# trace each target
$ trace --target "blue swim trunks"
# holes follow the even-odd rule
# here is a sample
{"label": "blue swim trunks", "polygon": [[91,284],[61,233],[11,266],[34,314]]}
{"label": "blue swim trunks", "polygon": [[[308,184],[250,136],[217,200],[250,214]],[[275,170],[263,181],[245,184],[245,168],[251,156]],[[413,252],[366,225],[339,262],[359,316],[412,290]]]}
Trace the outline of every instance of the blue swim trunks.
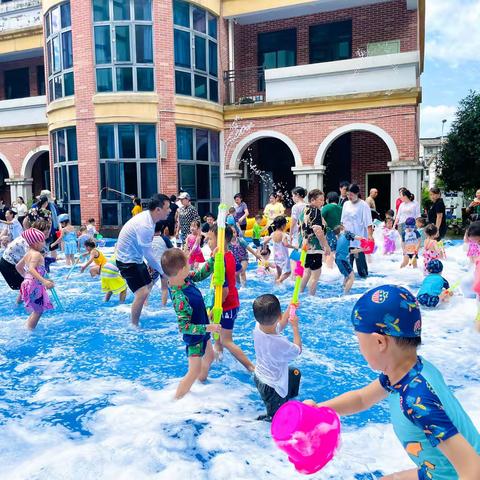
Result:
{"label": "blue swim trunks", "polygon": [[233,330],[234,324],[237,317],[239,311],[239,307],[229,310],[223,312],[220,323],[222,328],[226,330]]}
{"label": "blue swim trunks", "polygon": [[353,269],[351,265],[348,261],[340,259],[336,259],[335,262],[341,274],[346,278],[352,273]]}

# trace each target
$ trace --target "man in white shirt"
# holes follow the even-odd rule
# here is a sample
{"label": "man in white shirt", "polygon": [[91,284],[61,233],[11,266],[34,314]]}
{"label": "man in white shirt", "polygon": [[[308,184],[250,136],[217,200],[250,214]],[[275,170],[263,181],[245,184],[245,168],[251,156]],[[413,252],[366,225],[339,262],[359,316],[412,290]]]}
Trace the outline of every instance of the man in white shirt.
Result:
{"label": "man in white shirt", "polygon": [[152,276],[144,262],[145,258],[151,271],[161,272],[161,266],[152,249],[152,242],[155,230],[155,223],[166,219],[170,211],[170,200],[166,195],[158,194],[151,198],[148,204],[148,209],[133,217],[125,224],[120,232],[117,244],[116,257],[116,262],[121,274],[134,294],[135,298],[131,310],[131,320],[133,325],[138,326],[141,311],[153,285]]}
{"label": "man in white shirt", "polygon": [[[367,238],[373,240],[373,226],[371,211],[367,203],[359,198],[360,189],[355,183],[349,186],[348,199],[343,206],[341,221],[346,230],[352,233],[356,236]],[[368,276],[368,268],[364,252],[356,255],[350,255],[350,261],[353,267],[354,258],[357,267],[357,271],[360,277],[365,278]],[[350,248],[358,248],[360,245],[358,240],[355,240],[350,243]]]}

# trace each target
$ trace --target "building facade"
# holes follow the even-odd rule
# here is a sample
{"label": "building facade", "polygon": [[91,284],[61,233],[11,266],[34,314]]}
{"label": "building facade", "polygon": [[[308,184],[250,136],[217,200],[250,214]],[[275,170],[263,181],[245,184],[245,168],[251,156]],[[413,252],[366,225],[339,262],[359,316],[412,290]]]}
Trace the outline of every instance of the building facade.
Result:
{"label": "building facade", "polygon": [[101,226],[120,227],[130,216],[130,194],[146,199],[154,192],[175,193],[181,188],[189,192],[201,214],[215,210],[221,199],[231,203],[234,193],[243,192],[252,213],[264,206],[271,191],[288,192],[295,185],[332,191],[343,180],[358,182],[364,192],[375,186],[380,192],[380,203],[386,210],[402,185],[420,194],[422,169],[418,149],[420,82],[424,52],[424,0],[294,0],[198,0],[190,2],[182,0],[12,0],[0,4],[0,195],[7,202],[19,195],[30,197],[49,187],[77,225],[93,216]]}
{"label": "building facade", "polygon": [[429,188],[432,188],[436,186],[437,174],[437,162],[439,159],[441,152],[443,140],[442,137],[436,137],[432,138],[421,138],[420,143],[419,158],[425,170],[424,175],[424,181]]}

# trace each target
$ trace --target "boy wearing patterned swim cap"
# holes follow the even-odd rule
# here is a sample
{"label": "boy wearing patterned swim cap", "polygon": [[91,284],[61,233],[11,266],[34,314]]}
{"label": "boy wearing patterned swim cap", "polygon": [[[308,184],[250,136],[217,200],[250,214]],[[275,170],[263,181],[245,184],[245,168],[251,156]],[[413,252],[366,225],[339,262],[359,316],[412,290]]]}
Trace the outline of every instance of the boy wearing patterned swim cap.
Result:
{"label": "boy wearing patterned swim cap", "polygon": [[382,372],[378,378],[367,386],[355,391],[348,392],[328,401],[317,404],[310,399],[304,402],[313,406],[326,406],[336,410],[339,415],[348,415],[366,410],[383,400],[388,399],[391,419],[396,435],[417,468],[382,477],[391,480],[421,480],[480,479],[480,435],[459,402],[448,388],[440,372],[430,363],[417,355],[417,349],[421,342],[421,313],[416,299],[407,289],[392,285],[384,285],[370,290],[359,299],[353,309],[351,319],[359,344],[360,351],[373,370]]}

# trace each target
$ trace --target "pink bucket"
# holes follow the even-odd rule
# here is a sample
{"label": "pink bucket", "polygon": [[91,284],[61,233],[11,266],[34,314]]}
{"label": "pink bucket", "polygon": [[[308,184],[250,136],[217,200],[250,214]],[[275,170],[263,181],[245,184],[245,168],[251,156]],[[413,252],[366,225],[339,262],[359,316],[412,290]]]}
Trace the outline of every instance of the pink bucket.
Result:
{"label": "pink bucket", "polygon": [[297,401],[290,401],[281,406],[272,420],[271,431],[272,436],[278,447],[288,455],[290,461],[300,473],[312,474],[323,468],[334,456],[340,440],[340,421],[336,412],[328,407],[312,407]]}
{"label": "pink bucket", "polygon": [[360,246],[363,250],[365,254],[369,255],[374,253],[376,249],[376,248],[374,240],[362,239],[360,242]]}

